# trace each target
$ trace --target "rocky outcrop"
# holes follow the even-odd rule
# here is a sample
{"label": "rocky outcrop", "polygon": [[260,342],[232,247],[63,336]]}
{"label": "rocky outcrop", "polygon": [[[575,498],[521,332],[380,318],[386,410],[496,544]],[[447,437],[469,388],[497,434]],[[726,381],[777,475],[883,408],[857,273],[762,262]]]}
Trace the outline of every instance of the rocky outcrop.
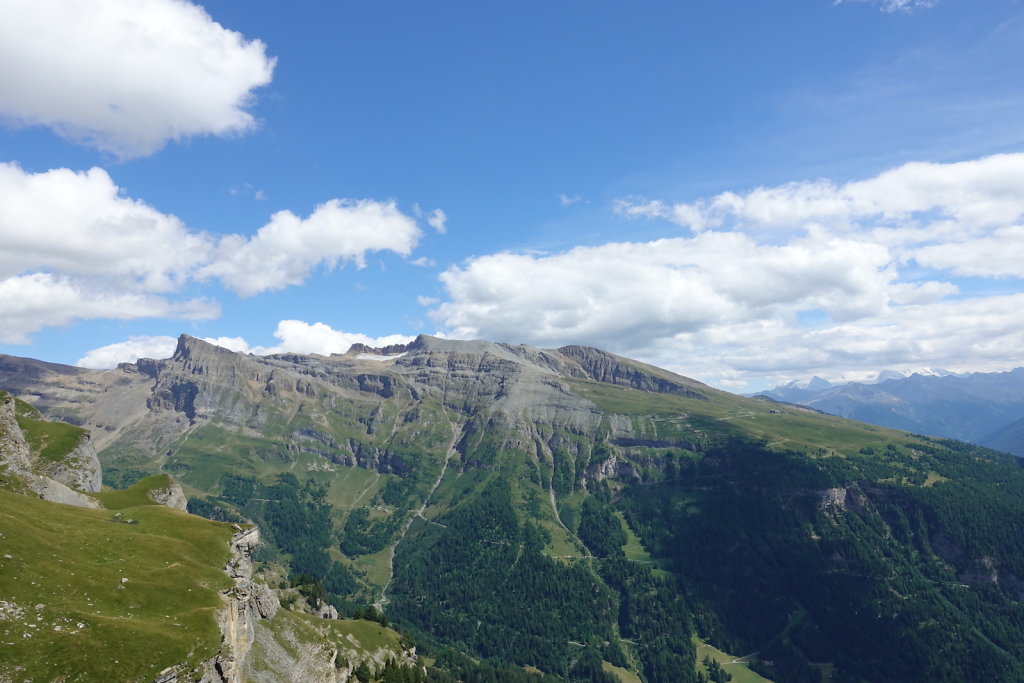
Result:
{"label": "rocky outcrop", "polygon": [[[231,539],[232,555],[224,571],[235,580],[235,586],[221,593],[226,605],[217,617],[222,635],[222,644],[220,652],[205,663],[201,683],[242,683],[242,664],[255,639],[256,621],[273,618],[280,607],[276,594],[264,583],[253,581],[251,555],[260,540],[257,526],[241,530]],[[160,683],[174,683],[178,678],[174,678]]]}
{"label": "rocky outcrop", "polygon": [[842,510],[848,509],[846,504],[847,492],[845,488],[828,488],[819,493],[819,503],[818,505],[820,509],[835,508]]}
{"label": "rocky outcrop", "polygon": [[[356,668],[364,662],[372,672],[381,672],[389,660],[407,668],[419,665],[414,647],[404,647],[398,642],[381,646],[381,641],[388,640],[383,627],[374,627],[374,642],[364,642],[351,633],[341,635],[348,629],[331,627],[333,622],[316,619],[303,614],[286,612],[269,626],[269,622],[258,622],[252,655],[243,664],[243,678],[250,683],[279,683],[283,681],[309,683],[355,683],[359,680],[355,675]],[[365,621],[359,631],[367,632]]]}
{"label": "rocky outcrop", "polygon": [[154,391],[152,396],[146,405],[152,409],[164,409],[183,413],[193,423],[197,415],[195,401],[199,388],[196,382],[189,381],[172,381],[161,383]]}
{"label": "rocky outcrop", "polygon": [[849,486],[844,488],[831,488],[813,492],[818,498],[818,508],[822,510],[843,511],[850,511],[859,515],[870,506],[870,501],[863,491],[855,486]]}
{"label": "rocky outcrop", "polygon": [[74,506],[99,509],[103,505],[96,499],[85,495],[51,479],[33,474],[24,475],[27,486],[45,500]]}
{"label": "rocky outcrop", "polygon": [[[83,484],[82,488],[91,491],[98,490],[101,477],[98,459],[87,438],[83,439],[86,446],[80,444],[62,463],[40,462],[34,457],[22,431],[17,422],[14,398],[6,394],[0,402],[0,465],[5,465],[10,473],[18,476],[27,488],[45,500],[81,507],[100,508],[101,504],[97,500],[71,488],[64,481]],[[64,480],[60,481],[48,475],[51,471]],[[81,464],[81,471],[76,470],[76,464]]]}
{"label": "rocky outcrop", "polygon": [[99,459],[89,434],[85,432],[75,448],[58,462],[48,462],[40,463],[39,472],[44,475],[70,488],[88,492],[97,492],[101,490],[102,484],[102,470]]}
{"label": "rocky outcrop", "polygon": [[395,344],[382,347],[371,347],[362,343],[352,344],[345,355],[355,355],[364,354],[376,356],[391,356],[403,353],[408,350],[409,345],[405,344]]}
{"label": "rocky outcrop", "polygon": [[16,420],[15,405],[13,397],[5,395],[0,403],[0,464],[4,464],[13,472],[28,472],[31,468],[30,448]]}
{"label": "rocky outcrop", "polygon": [[[253,581],[252,574],[251,554],[260,541],[258,527],[245,528],[237,527],[238,531],[230,540],[231,556],[224,570],[235,582],[234,586],[220,593],[225,605],[217,616],[222,638],[220,651],[202,664],[199,683],[242,683],[242,665],[255,639],[256,624],[260,619],[273,619],[280,607],[276,594],[264,583]],[[166,668],[154,679],[153,683],[182,683],[195,680],[185,663]]]}
{"label": "rocky outcrop", "polygon": [[640,479],[640,476],[635,465],[621,459],[617,455],[613,455],[602,462],[591,464],[587,471],[590,479],[599,482],[609,478],[625,480],[627,481]]}
{"label": "rocky outcrop", "polygon": [[172,479],[168,486],[155,489],[148,492],[148,497],[155,503],[183,511],[187,511],[187,500],[182,487],[177,481]]}
{"label": "rocky outcrop", "polygon": [[225,417],[242,422],[251,415],[252,405],[258,403],[263,393],[274,394],[276,387],[274,383],[274,369],[258,358],[236,353],[226,349],[183,334],[179,338],[174,355],[156,368],[156,380],[147,402],[149,408],[154,411],[166,411],[182,415],[192,424],[212,416]]}

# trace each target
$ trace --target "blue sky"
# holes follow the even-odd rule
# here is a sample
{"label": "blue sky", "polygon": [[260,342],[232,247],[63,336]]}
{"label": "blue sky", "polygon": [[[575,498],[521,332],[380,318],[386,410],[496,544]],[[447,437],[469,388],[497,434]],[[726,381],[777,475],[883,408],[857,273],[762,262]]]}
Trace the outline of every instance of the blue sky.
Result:
{"label": "blue sky", "polygon": [[809,375],[864,379],[883,369],[1002,370],[1024,364],[1024,227],[1024,5],[1014,0],[810,0],[681,2],[244,2],[10,0],[0,16],[0,352],[99,367],[143,355],[166,356],[181,331],[248,352],[342,352],[353,341],[384,342],[426,333],[540,345],[593,344],[739,392]]}

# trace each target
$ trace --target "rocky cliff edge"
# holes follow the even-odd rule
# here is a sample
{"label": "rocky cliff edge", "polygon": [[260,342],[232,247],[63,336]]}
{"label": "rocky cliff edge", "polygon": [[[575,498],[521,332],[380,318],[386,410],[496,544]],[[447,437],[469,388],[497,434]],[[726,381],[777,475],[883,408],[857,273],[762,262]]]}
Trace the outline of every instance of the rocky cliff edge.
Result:
{"label": "rocky cliff edge", "polygon": [[103,506],[96,500],[84,494],[82,490],[92,492],[99,490],[102,476],[99,462],[87,434],[61,461],[46,461],[33,455],[31,447],[17,421],[15,399],[5,394],[0,402],[0,466],[5,466],[8,472],[18,477],[27,488],[46,500],[82,507],[98,508]]}

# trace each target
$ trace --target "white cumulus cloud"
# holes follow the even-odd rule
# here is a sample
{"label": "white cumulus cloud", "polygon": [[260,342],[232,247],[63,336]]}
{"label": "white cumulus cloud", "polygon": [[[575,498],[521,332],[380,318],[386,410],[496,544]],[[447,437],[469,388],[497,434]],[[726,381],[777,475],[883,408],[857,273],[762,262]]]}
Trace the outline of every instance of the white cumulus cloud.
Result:
{"label": "white cumulus cloud", "polygon": [[252,352],[258,355],[266,355],[289,352],[296,353],[329,355],[333,353],[345,353],[354,343],[361,343],[371,347],[381,347],[389,345],[410,343],[415,337],[397,334],[378,337],[371,337],[364,334],[347,332],[336,330],[326,324],[318,322],[312,324],[297,320],[281,320],[273,334],[281,342],[271,347],[253,347]]}
{"label": "white cumulus cloud", "polygon": [[450,299],[435,308],[432,317],[453,335],[553,345],[579,340],[616,348],[636,348],[647,341],[720,324],[736,324],[778,315],[792,315],[801,310],[821,309],[840,320],[885,310],[895,274],[890,268],[892,256],[883,246],[822,235],[798,240],[784,246],[759,245],[748,236],[737,233],[706,233],[690,238],[665,239],[646,243],[614,243],[548,255],[504,253],[476,258],[440,275]]}
{"label": "white cumulus cloud", "polygon": [[29,340],[29,335],[45,327],[66,325],[76,321],[100,318],[110,319],[173,318],[198,320],[216,318],[220,313],[220,305],[207,299],[195,299],[176,301],[160,296],[138,292],[128,292],[106,288],[47,273],[34,273],[0,280],[0,343],[26,344]]}
{"label": "white cumulus cloud", "polygon": [[[320,206],[305,220],[285,210],[272,215],[270,222],[251,235],[215,236],[190,228],[177,218],[127,196],[103,169],[95,168],[80,173],[65,168],[30,174],[14,164],[0,164],[0,285],[23,294],[21,300],[2,303],[9,312],[0,332],[6,340],[26,340],[28,334],[44,327],[95,318],[127,319],[141,317],[209,318],[218,315],[218,305],[205,299],[178,300],[185,288],[215,277],[243,296],[303,283],[316,267],[332,268],[344,260],[362,266],[367,252],[387,250],[408,256],[422,233],[415,220],[399,211],[394,201],[333,199]],[[74,306],[56,303],[78,301]]]}
{"label": "white cumulus cloud", "polygon": [[223,336],[219,337],[203,337],[204,341],[229,350],[242,353],[249,353],[251,349],[249,344],[243,337],[230,337]]}
{"label": "white cumulus cloud", "polygon": [[389,250],[405,256],[409,254],[418,242],[421,232],[415,220],[399,211],[394,201],[382,202],[371,200],[341,200],[335,199],[318,206],[309,217],[303,219],[288,211],[275,212],[268,224],[259,229],[254,236],[230,235],[220,239],[215,258],[199,272],[202,277],[217,277],[240,296],[251,296],[263,291],[280,289],[303,282],[314,268],[321,266],[331,269],[341,262],[350,261],[360,268],[364,266],[366,252]]}
{"label": "white cumulus cloud", "polygon": [[134,336],[125,341],[107,345],[91,350],[76,361],[75,365],[92,369],[106,369],[116,367],[119,363],[126,362],[131,363],[141,358],[149,358],[162,359],[170,357],[176,348],[177,338],[169,336]]}
{"label": "white cumulus cloud", "polygon": [[761,229],[798,227],[814,222],[827,220],[830,226],[848,228],[902,226],[913,220],[939,231],[955,220],[957,229],[975,231],[1012,222],[1024,214],[1024,154],[1003,154],[970,161],[947,163],[910,162],[872,178],[838,185],[828,180],[800,181],[773,187],[762,187],[743,193],[727,192],[694,202],[670,204],[660,200],[618,200],[614,207],[618,213],[631,217],[663,218],[696,231],[723,228]]}
{"label": "white cumulus cloud", "polygon": [[90,0],[5,0],[0,9],[0,116],[18,125],[46,125],[64,137],[125,157],[151,154],[170,141],[208,134],[223,135],[248,131],[256,122],[247,110],[254,89],[271,82],[275,59],[267,58],[265,45],[219,25],[200,7],[185,0]]}
{"label": "white cumulus cloud", "polygon": [[432,227],[439,233],[443,234],[447,232],[447,214],[441,209],[436,209],[428,216],[427,220],[428,224]]}
{"label": "white cumulus cloud", "polygon": [[[103,346],[89,351],[74,364],[78,366],[93,369],[107,369],[112,368],[123,362],[133,363],[140,358],[164,359],[171,357],[177,346],[177,338],[170,336],[132,336],[128,340]],[[243,337],[204,337],[203,341],[237,352],[246,353],[250,352],[250,346]]]}
{"label": "white cumulus cloud", "polygon": [[988,236],[960,241],[954,241],[923,247],[915,252],[915,259],[924,266],[944,270],[950,270],[958,275],[985,277],[1024,277],[1024,226],[1014,225],[995,230]]}
{"label": "white cumulus cloud", "polygon": [[162,213],[140,201],[125,197],[105,170],[98,168],[78,173],[65,168],[30,174],[14,164],[0,163],[0,277],[36,270],[48,270],[76,276],[102,276],[118,280],[118,284],[153,291],[170,291],[180,285],[207,256],[213,244],[207,235],[190,231],[177,217]]}
{"label": "white cumulus cloud", "polygon": [[[1013,313],[1021,298],[1024,253],[1024,154],[1005,154],[956,163],[908,163],[865,179],[842,183],[824,179],[719,194],[685,203],[630,199],[618,201],[613,210],[626,217],[665,220],[690,229],[690,235],[645,242],[621,242],[575,248],[556,253],[500,253],[475,257],[440,274],[446,298],[421,300],[444,335],[463,338],[481,337],[551,346],[573,343],[594,344],[731,388],[770,378],[876,372],[881,368],[914,369],[925,367],[1004,369],[1024,363],[1024,318]],[[1000,278],[999,285],[985,288],[959,277]]]}
{"label": "white cumulus cloud", "polygon": [[1016,264],[1022,248],[1020,223],[1024,218],[1024,153],[998,155],[955,163],[910,162],[871,178],[838,185],[828,180],[800,181],[773,187],[762,187],[742,193],[725,192],[707,199],[673,204],[658,200],[617,200],[614,211],[627,217],[664,219],[697,232],[709,230],[776,233],[798,230],[825,230],[838,234],[853,235],[895,248],[894,255],[901,260],[915,259],[922,265],[961,275],[998,275],[1019,276],[1024,273]]}

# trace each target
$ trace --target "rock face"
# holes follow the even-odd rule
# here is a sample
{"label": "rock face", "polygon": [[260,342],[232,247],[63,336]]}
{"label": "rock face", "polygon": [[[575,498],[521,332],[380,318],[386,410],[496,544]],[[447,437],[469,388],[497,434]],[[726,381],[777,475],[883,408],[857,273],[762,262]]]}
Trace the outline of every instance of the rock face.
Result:
{"label": "rock face", "polygon": [[13,397],[5,396],[0,403],[0,463],[7,465],[14,472],[26,472],[31,470],[30,448],[16,420],[15,411],[15,403]]}
{"label": "rock face", "polygon": [[97,509],[102,507],[100,502],[51,479],[33,474],[26,474],[25,477],[28,487],[39,495],[42,499],[63,504]]}
{"label": "rock face", "polygon": [[201,683],[242,683],[242,664],[255,639],[255,629],[257,620],[273,618],[280,606],[278,599],[266,584],[253,582],[252,575],[251,553],[259,542],[259,528],[253,527],[238,532],[231,540],[232,556],[224,570],[235,580],[235,586],[223,592],[222,596],[226,604],[218,617],[223,639],[220,653],[206,662]]}
{"label": "rock face", "polygon": [[[241,683],[243,663],[255,639],[256,624],[259,620],[273,618],[281,606],[276,595],[266,584],[254,582],[252,576],[251,552],[259,543],[259,528],[253,527],[238,531],[231,539],[231,556],[224,571],[235,580],[235,586],[220,593],[225,605],[217,615],[222,639],[220,652],[203,663],[199,683]],[[194,680],[187,672],[187,667],[183,664],[166,668],[155,678],[153,683],[183,683]]]}
{"label": "rock face", "polygon": [[[324,464],[355,465],[401,476],[415,466],[409,454],[446,451],[451,428],[461,430],[455,445],[462,452],[483,432],[541,462],[568,456],[572,461],[567,471],[600,478],[610,471],[591,468],[589,444],[609,437],[623,448],[652,446],[688,448],[692,445],[666,436],[655,425],[607,413],[596,406],[582,389],[596,382],[701,400],[714,390],[694,380],[587,347],[570,346],[555,350],[480,341],[454,341],[422,335],[408,345],[376,349],[358,347],[347,354],[330,356],[286,354],[263,357],[239,354],[182,334],[172,358],[163,360],[144,359],[103,372],[43,364],[27,359],[0,357],[0,386],[24,397],[45,414],[57,415],[89,429],[107,467],[116,470],[122,457],[133,465],[148,459],[143,471],[163,470],[187,476],[189,462],[176,463],[176,453],[191,436],[212,425],[239,434],[259,435],[261,446],[249,451],[254,459],[293,461],[300,452],[323,456]],[[481,459],[467,455],[463,468],[485,466]]]}
{"label": "rock face", "polygon": [[9,472],[16,475],[24,482],[25,486],[45,500],[82,507],[101,508],[98,501],[75,490],[71,486],[87,491],[99,491],[101,472],[98,459],[87,436],[78,444],[74,450],[59,463],[33,458],[31,449],[17,422],[14,398],[5,395],[0,404],[0,465],[6,465]]}
{"label": "rock face", "polygon": [[172,483],[168,487],[151,490],[148,495],[153,502],[183,511],[187,511],[187,499],[181,486],[177,481],[172,480]]}
{"label": "rock face", "polygon": [[289,619],[281,621],[280,617],[271,629],[266,620],[258,623],[253,651],[258,654],[259,666],[254,666],[256,657],[250,656],[243,664],[243,679],[252,683],[279,683],[283,681],[301,681],[305,683],[355,683],[360,680],[355,675],[356,668],[364,661],[372,671],[380,672],[389,660],[406,667],[418,665],[415,647],[389,646],[360,641],[350,633],[342,638],[331,628],[318,627],[309,620]]}
{"label": "rock face", "polygon": [[406,352],[409,346],[405,344],[395,344],[382,347],[371,347],[361,343],[356,343],[351,345],[349,349],[345,355],[354,355],[365,354],[377,356],[394,356]]}
{"label": "rock face", "polygon": [[576,362],[587,378],[595,381],[660,393],[676,394],[699,399],[707,398],[698,389],[706,386],[694,380],[678,376],[672,377],[670,373],[633,361],[628,361],[612,354],[594,348],[571,345],[557,349],[562,355]]}
{"label": "rock face", "polygon": [[58,463],[41,463],[40,470],[42,474],[70,488],[91,492],[97,492],[101,490],[102,484],[102,469],[95,449],[92,444],[90,435],[86,432],[76,447]]}

